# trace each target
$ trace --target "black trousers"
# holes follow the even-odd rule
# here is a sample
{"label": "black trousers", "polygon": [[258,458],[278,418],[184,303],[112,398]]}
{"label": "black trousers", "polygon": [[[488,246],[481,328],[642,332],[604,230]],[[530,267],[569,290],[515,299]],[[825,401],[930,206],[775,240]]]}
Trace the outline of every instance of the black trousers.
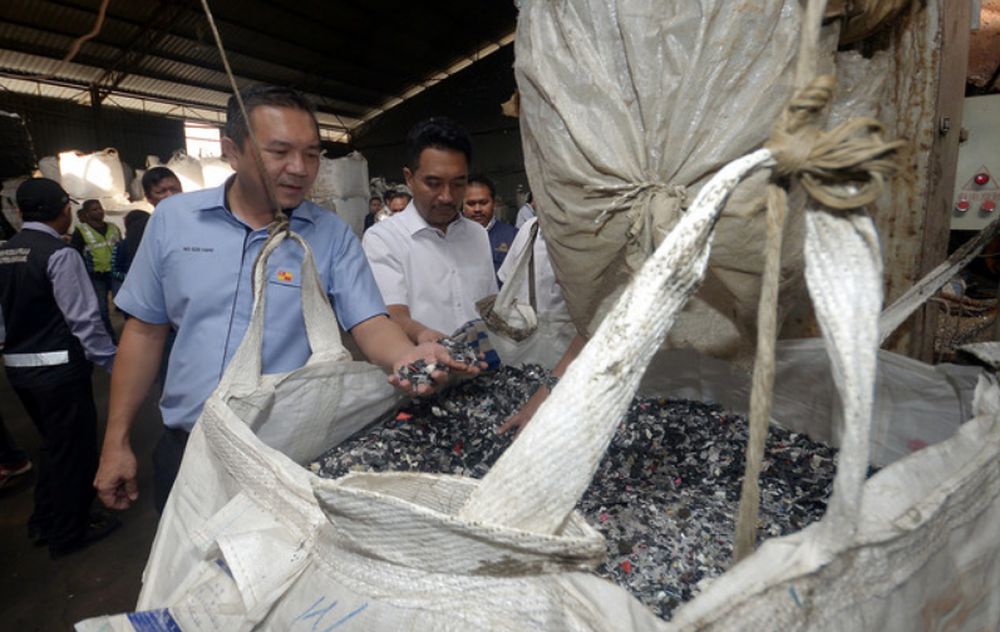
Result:
{"label": "black trousers", "polygon": [[158,513],[162,513],[179,470],[184,453],[189,433],[178,429],[164,428],[164,432],[154,448],[153,458],[154,470],[154,502]]}
{"label": "black trousers", "polygon": [[18,446],[6,427],[1,414],[0,416],[0,465],[6,465],[13,466],[28,458],[26,452]]}
{"label": "black trousers", "polygon": [[90,506],[95,494],[93,482],[98,463],[97,440],[97,415],[93,398],[91,377],[87,376],[74,381],[54,386],[29,387],[17,386],[13,387],[43,439],[38,466],[38,477],[34,495],[35,505],[28,528],[46,538],[51,548],[61,548],[73,545],[84,537],[89,521]]}

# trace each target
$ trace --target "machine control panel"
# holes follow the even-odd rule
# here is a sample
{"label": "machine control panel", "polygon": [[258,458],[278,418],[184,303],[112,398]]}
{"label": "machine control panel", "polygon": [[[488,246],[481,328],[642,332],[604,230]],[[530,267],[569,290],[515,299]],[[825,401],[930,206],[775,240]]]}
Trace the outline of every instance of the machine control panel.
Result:
{"label": "machine control panel", "polygon": [[962,124],[968,131],[968,139],[960,145],[950,228],[954,230],[980,230],[997,217],[997,205],[1000,200],[1000,185],[996,179],[1000,174],[1000,94],[965,98]]}

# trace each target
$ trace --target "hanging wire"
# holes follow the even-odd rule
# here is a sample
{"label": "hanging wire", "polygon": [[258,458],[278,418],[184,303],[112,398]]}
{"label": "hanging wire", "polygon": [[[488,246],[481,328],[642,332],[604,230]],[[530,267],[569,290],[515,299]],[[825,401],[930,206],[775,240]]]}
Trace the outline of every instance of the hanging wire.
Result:
{"label": "hanging wire", "polygon": [[247,111],[233,73],[212,13],[207,0],[200,0],[204,10],[225,70],[246,125],[255,163],[275,212],[275,221],[268,230],[272,233],[282,230],[288,231],[288,219],[285,215],[278,200],[276,192],[268,176],[263,162],[263,158]]}

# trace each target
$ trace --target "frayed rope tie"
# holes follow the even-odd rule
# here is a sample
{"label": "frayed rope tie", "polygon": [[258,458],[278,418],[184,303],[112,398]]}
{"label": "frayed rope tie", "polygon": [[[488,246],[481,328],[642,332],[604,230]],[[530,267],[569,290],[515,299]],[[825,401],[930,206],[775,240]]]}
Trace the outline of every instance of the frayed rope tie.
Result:
{"label": "frayed rope tie", "polygon": [[679,185],[669,185],[661,182],[647,181],[638,183],[630,183],[618,185],[585,185],[584,190],[591,195],[587,197],[606,197],[612,195],[616,195],[607,208],[603,210],[594,222],[603,226],[613,214],[633,207],[637,199],[644,195],[650,197],[655,194],[660,193],[679,200],[678,206],[686,206],[687,198],[686,187]]}
{"label": "frayed rope tie", "polygon": [[893,157],[906,144],[903,140],[883,141],[884,126],[877,120],[865,117],[854,118],[826,132],[820,130],[817,124],[820,115],[830,102],[836,82],[833,76],[824,75],[816,78],[792,99],[777,122],[765,147],[772,151],[777,164],[776,173],[780,176],[797,176],[806,192],[814,199],[829,208],[844,210],[863,207],[873,202],[881,195],[886,181],[898,172],[899,166]]}

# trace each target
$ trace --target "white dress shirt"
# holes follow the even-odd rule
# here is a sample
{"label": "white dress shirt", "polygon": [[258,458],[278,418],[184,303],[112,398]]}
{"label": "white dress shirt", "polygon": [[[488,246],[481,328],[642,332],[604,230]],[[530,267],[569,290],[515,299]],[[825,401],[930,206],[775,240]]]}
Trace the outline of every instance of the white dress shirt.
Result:
{"label": "white dress shirt", "polygon": [[[567,313],[567,308],[547,252],[547,246],[540,230],[533,248],[535,271],[535,285],[537,313]],[[531,228],[539,220],[533,217],[525,221],[518,232],[503,263],[496,274],[502,283],[506,283],[508,278],[513,274],[514,267],[526,249],[530,239]],[[518,290],[517,296],[519,301],[527,304],[529,301],[528,278],[526,274],[524,284]]]}
{"label": "white dress shirt", "polygon": [[535,217],[535,213],[533,207],[528,204],[524,204],[519,210],[516,218],[515,227],[519,229],[530,219]]}
{"label": "white dress shirt", "polygon": [[498,292],[488,234],[481,225],[459,214],[445,232],[430,226],[421,216],[412,201],[403,211],[386,220],[373,225],[364,235],[362,245],[386,305],[404,305],[409,308],[411,317],[428,327],[449,334],[469,321],[479,317],[475,305],[476,301]]}

